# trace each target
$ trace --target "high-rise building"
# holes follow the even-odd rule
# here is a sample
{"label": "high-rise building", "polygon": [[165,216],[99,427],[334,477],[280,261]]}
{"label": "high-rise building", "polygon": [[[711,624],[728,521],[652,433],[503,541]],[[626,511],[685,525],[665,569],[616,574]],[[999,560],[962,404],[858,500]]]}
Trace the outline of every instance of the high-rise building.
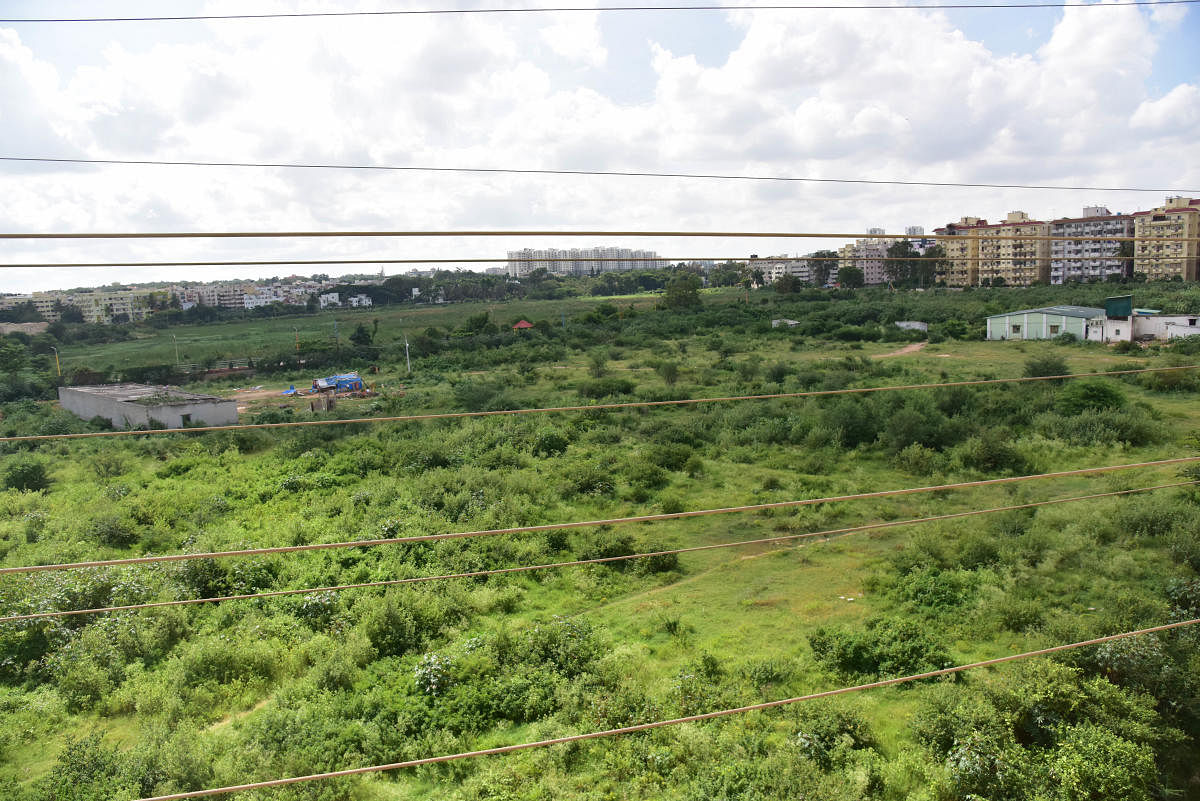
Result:
{"label": "high-rise building", "polygon": [[634,250],[626,248],[597,247],[593,248],[551,249],[526,249],[508,252],[508,275],[515,277],[523,277],[540,268],[559,275],[589,275],[613,271],[626,271],[642,269],[665,269],[669,264],[652,251]]}
{"label": "high-rise building", "polygon": [[1149,280],[1197,280],[1200,269],[1200,221],[1200,200],[1181,197],[1168,197],[1163,207],[1134,213],[1134,271],[1144,273]]}
{"label": "high-rise building", "polygon": [[[1124,214],[1113,214],[1108,208],[1101,206],[1084,207],[1082,217],[1057,219],[1050,223],[1050,235],[1055,238],[1050,243],[1050,280],[1054,285],[1074,281],[1089,281],[1104,280],[1111,275],[1127,276],[1133,273],[1133,260],[1117,258],[1121,240],[1095,241],[1095,237],[1132,237],[1134,228],[1133,216]],[[1087,238],[1083,240],[1059,239],[1059,237],[1078,236]]]}
{"label": "high-rise building", "polygon": [[949,223],[944,227],[935,229],[935,234],[941,237],[938,242],[942,245],[946,258],[935,278],[950,287],[963,287],[978,285],[979,259],[979,238],[977,234],[978,229],[987,226],[987,221],[981,218],[965,216],[957,223]]}
{"label": "high-rise building", "polygon": [[978,227],[976,231],[979,238],[979,283],[1000,284],[1014,286],[1027,286],[1035,282],[1048,282],[1050,268],[1049,223],[1033,220],[1021,211],[1009,212],[1004,222]]}

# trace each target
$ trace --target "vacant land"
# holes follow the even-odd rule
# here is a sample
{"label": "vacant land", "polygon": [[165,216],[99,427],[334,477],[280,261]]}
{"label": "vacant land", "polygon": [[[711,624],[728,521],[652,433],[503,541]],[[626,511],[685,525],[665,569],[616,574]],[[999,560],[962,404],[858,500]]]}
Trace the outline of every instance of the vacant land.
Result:
{"label": "vacant land", "polygon": [[[16,799],[125,799],[470,750],[751,704],[1197,616],[1200,605],[1200,495],[1188,487],[947,521],[525,573],[0,624],[0,796]],[[470,531],[770,502],[1196,455],[1200,380],[1184,373],[634,409],[5,445],[0,471],[11,488],[0,495],[0,552],[5,566]],[[1198,638],[1185,629],[933,682],[617,738],[245,796],[260,798],[382,799],[835,798],[1196,798]],[[991,343],[945,339],[899,354],[906,341],[876,322],[874,339],[769,328],[776,306],[737,303],[731,293],[695,309],[653,309],[654,298],[474,307],[338,316],[343,333],[378,317],[377,396],[342,404],[338,416],[381,415],[822,390],[1187,364],[1198,357],[1160,347],[1127,354],[1071,342]],[[0,583],[0,610],[9,615],[432,576],[771,538],[1187,480],[1175,467],[687,519],[288,554],[6,576]],[[216,350],[249,339],[290,346],[292,320],[173,329],[182,347],[205,335]],[[23,401],[4,406],[5,435],[86,429],[48,403]],[[88,350],[92,364],[174,356],[170,336]],[[270,396],[247,401],[246,421],[305,420],[313,415]],[[308,384],[312,373],[291,365],[254,377],[254,385]],[[848,311],[827,301],[819,308],[777,307],[807,322]],[[423,336],[411,377],[395,343]],[[548,324],[518,336],[506,324],[520,317]]]}

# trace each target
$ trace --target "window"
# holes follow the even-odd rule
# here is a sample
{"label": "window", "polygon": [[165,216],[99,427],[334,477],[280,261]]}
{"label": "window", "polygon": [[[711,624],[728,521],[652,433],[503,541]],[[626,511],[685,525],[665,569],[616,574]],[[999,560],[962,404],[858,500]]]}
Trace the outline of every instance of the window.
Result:
{"label": "window", "polygon": [[1019,334],[1021,331],[1021,326],[1018,324],[1014,324],[1010,327],[1013,334]]}
{"label": "window", "polygon": [[1061,325],[1049,325],[1049,330],[1050,334],[1054,335],[1060,333]]}

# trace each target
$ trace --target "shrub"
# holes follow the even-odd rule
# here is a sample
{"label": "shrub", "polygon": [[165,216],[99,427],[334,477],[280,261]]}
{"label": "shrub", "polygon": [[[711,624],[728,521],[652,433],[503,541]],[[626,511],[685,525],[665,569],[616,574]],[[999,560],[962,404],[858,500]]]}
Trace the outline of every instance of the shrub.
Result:
{"label": "shrub", "polygon": [[534,442],[533,447],[533,453],[538,456],[548,457],[560,455],[566,451],[570,442],[567,437],[555,431],[547,431],[541,433]]}
{"label": "shrub", "polygon": [[597,380],[582,382],[577,390],[582,397],[597,399],[621,395],[633,394],[635,386],[633,382],[627,379],[615,378],[602,378]]}
{"label": "shrub", "polygon": [[4,475],[4,488],[32,492],[46,490],[51,484],[44,463],[30,459],[21,459],[8,467]]}
{"label": "shrub", "polygon": [[881,617],[869,620],[861,631],[850,632],[822,627],[809,636],[809,643],[817,660],[823,665],[840,673],[885,677],[923,672],[940,668],[950,663],[949,655],[944,646],[929,633],[925,624],[910,619]]}
{"label": "shrub", "polygon": [[1106,381],[1077,381],[1068,385],[1058,392],[1055,404],[1057,412],[1064,415],[1075,415],[1089,409],[1098,410],[1119,408],[1125,404],[1125,396],[1113,383]]}
{"label": "shrub", "polygon": [[608,471],[596,463],[587,462],[571,465],[564,473],[563,480],[561,485],[563,494],[568,497],[579,495],[611,495],[615,489],[612,479]]}
{"label": "shrub", "polygon": [[993,472],[1005,472],[1022,473],[1028,471],[1028,463],[1023,455],[997,432],[992,431],[969,439],[955,449],[955,453],[964,467],[986,473]]}
{"label": "shrub", "polygon": [[1070,370],[1066,362],[1062,357],[1055,355],[1047,355],[1027,360],[1025,368],[1025,376],[1032,377],[1058,376],[1070,374]]}

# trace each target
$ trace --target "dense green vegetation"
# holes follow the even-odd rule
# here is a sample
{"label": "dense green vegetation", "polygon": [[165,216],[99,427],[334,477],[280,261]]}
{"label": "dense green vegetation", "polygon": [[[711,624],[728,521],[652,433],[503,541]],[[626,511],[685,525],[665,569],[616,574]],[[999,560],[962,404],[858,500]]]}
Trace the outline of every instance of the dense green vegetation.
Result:
{"label": "dense green vegetation", "polygon": [[[1188,488],[890,529],[831,542],[729,549],[503,576],[0,624],[0,796],[18,801],[118,799],[388,762],[592,730],[779,698],[1197,616],[1200,606],[1200,494]],[[9,565],[487,529],[799,498],[1196,454],[1198,378],[1182,373],[682,407],[0,445],[0,560]],[[260,793],[246,798],[683,799],[1196,798],[1200,633],[1184,629],[936,681],[627,737]],[[797,391],[1187,363],[1189,344],[1124,353],[1081,343],[969,342],[982,311],[1067,301],[1048,289],[1014,293],[797,293],[699,297],[703,303],[581,302],[560,314],[558,301],[404,313],[415,373],[405,377],[398,327],[381,314],[370,343],[333,357],[380,365],[381,394],[337,409],[345,416]],[[1180,480],[1175,470],[1141,472],[664,522],[306,553],[9,576],[0,581],[0,610],[14,614],[416,577],[777,536]],[[4,435],[98,428],[29,397],[2,405]],[[929,319],[936,342],[915,353],[878,359],[908,341],[896,319]],[[254,324],[286,350],[292,326],[261,321],[198,330],[245,339]],[[132,358],[148,339],[96,347],[89,364]],[[308,416],[267,402],[246,413],[259,421]],[[1144,304],[1190,308],[1200,297],[1180,288]],[[265,380],[305,381],[293,361]],[[522,335],[507,329],[520,316],[536,324]],[[801,321],[796,328],[770,328],[777,316]],[[21,380],[43,380],[27,361]]]}

